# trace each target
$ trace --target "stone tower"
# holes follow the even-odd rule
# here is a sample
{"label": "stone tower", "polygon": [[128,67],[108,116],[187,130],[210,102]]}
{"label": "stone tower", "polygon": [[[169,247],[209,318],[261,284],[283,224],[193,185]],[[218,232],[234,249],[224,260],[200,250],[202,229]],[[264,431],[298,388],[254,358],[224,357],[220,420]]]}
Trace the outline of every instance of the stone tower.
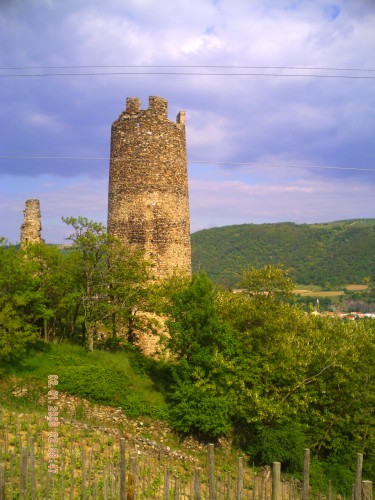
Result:
{"label": "stone tower", "polygon": [[160,97],[149,97],[149,108],[141,111],[140,98],[127,98],[126,109],[112,125],[111,144],[111,156],[109,182],[108,231],[126,244],[134,245],[145,251],[146,258],[155,264],[154,273],[156,278],[164,278],[176,271],[191,275],[190,219],[189,212],[186,147],[185,130],[185,113],[181,111],[177,116],[176,122],[170,121],[167,114],[167,101]]}
{"label": "stone tower", "polygon": [[21,245],[28,243],[40,243],[44,241],[41,238],[41,217],[39,199],[30,199],[26,200],[26,204],[24,212],[24,221],[21,227]]}

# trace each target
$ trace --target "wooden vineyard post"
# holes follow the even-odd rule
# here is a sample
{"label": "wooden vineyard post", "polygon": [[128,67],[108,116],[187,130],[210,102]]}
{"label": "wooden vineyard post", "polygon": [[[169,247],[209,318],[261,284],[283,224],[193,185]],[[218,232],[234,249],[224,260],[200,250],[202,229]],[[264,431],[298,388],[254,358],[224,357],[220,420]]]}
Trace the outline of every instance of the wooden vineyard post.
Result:
{"label": "wooden vineyard post", "polygon": [[164,487],[163,496],[163,500],[169,500],[169,470],[167,466],[165,466],[164,475]]}
{"label": "wooden vineyard post", "polygon": [[231,492],[231,473],[229,470],[227,473],[226,494],[226,500],[230,500]]}
{"label": "wooden vineyard post", "polygon": [[194,471],[194,490],[193,499],[196,500],[200,500],[201,498],[201,479],[200,468],[195,468]]}
{"label": "wooden vineyard post", "polygon": [[209,490],[209,500],[214,500],[215,498],[215,487],[214,466],[214,444],[209,444],[208,447],[208,468]]}
{"label": "wooden vineyard post", "polygon": [[253,466],[253,479],[252,496],[252,500],[256,500],[257,480],[257,475],[255,471],[254,470],[254,464]]}
{"label": "wooden vineyard post", "polygon": [[333,481],[329,480],[328,485],[328,500],[332,500],[332,482]]}
{"label": "wooden vineyard post", "polygon": [[128,500],[134,500],[135,498],[135,481],[134,474],[131,472],[129,472],[128,477],[127,499]]}
{"label": "wooden vineyard post", "polygon": [[272,477],[272,500],[279,500],[280,498],[280,477],[281,463],[279,462],[273,462]]}
{"label": "wooden vineyard post", "polygon": [[373,500],[373,492],[372,481],[369,481],[366,480],[362,481],[362,499],[365,500]]}
{"label": "wooden vineyard post", "polygon": [[5,464],[0,464],[0,500],[5,500],[6,498],[5,496],[6,492],[5,488],[6,482],[6,471]]}
{"label": "wooden vineyard post", "polygon": [[13,479],[14,481],[14,464],[15,458],[14,453],[11,453],[10,456],[9,472],[10,474],[10,498],[13,498],[14,488]]}
{"label": "wooden vineyard post", "polygon": [[73,500],[74,490],[74,465],[75,457],[74,453],[73,448],[71,445],[70,460],[70,477],[69,496],[69,500]]}
{"label": "wooden vineyard post", "polygon": [[179,498],[179,477],[177,476],[175,476],[175,483],[174,496],[174,500],[178,500]]}
{"label": "wooden vineyard post", "polygon": [[35,453],[34,438],[30,436],[29,440],[30,458],[30,467],[31,489],[31,500],[35,500],[36,498],[36,491],[37,489],[36,484],[35,463]]}
{"label": "wooden vineyard post", "polygon": [[243,461],[243,457],[238,457],[237,470],[237,500],[241,500],[242,498],[243,493],[244,475]]}
{"label": "wooden vineyard post", "polygon": [[357,457],[356,476],[355,480],[354,491],[354,500],[361,500],[362,494],[361,484],[362,478],[363,457],[363,454],[359,453],[358,452]]}
{"label": "wooden vineyard post", "polygon": [[128,474],[127,499],[128,500],[135,500],[136,486],[136,457],[131,457],[130,460],[130,470]]}
{"label": "wooden vineyard post", "polygon": [[81,499],[84,500],[86,499],[86,459],[85,450],[83,449],[81,454],[82,468],[82,474],[81,493]]}
{"label": "wooden vineyard post", "polygon": [[61,500],[65,500],[65,456],[64,451],[61,450],[61,489],[60,496]]}
{"label": "wooden vineyard post", "polygon": [[19,487],[19,496],[20,500],[26,498],[27,478],[27,461],[28,457],[27,454],[27,450],[24,448],[22,448],[20,454],[20,466]]}
{"label": "wooden vineyard post", "polygon": [[125,439],[121,437],[120,442],[120,500],[126,500],[126,455],[125,457],[126,450],[126,446]]}
{"label": "wooden vineyard post", "polygon": [[309,491],[310,487],[309,483],[309,479],[310,457],[310,449],[306,448],[304,451],[304,464],[303,479],[302,500],[308,500],[309,498]]}

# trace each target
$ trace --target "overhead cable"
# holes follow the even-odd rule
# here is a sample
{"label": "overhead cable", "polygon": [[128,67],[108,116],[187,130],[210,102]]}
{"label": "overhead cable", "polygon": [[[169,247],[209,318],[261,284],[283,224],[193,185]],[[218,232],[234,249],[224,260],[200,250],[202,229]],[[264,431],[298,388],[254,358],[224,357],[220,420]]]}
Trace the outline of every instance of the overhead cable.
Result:
{"label": "overhead cable", "polygon": [[[349,167],[332,166],[322,165],[289,164],[281,163],[242,162],[228,161],[204,160],[192,160],[188,159],[188,163],[193,164],[222,165],[247,166],[256,167],[297,168],[304,169],[320,169],[337,170],[360,171],[375,172],[375,168]],[[0,159],[25,160],[52,160],[87,161],[110,161],[111,157],[99,157],[77,156],[30,156],[8,155],[0,155]]]}
{"label": "overhead cable", "polygon": [[225,65],[68,65],[64,66],[29,66],[7,67],[0,67],[0,70],[23,70],[46,69],[60,69],[103,68],[109,69],[112,68],[185,68],[197,68],[201,69],[205,68],[214,69],[274,69],[282,70],[286,69],[291,70],[301,70],[299,71],[308,70],[347,71],[375,72],[375,69],[363,68],[347,68],[325,67],[312,67],[290,66],[247,66]]}
{"label": "overhead cable", "polygon": [[163,76],[161,75],[174,76],[221,76],[249,76],[254,77],[258,76],[269,77],[289,77],[312,78],[322,78],[335,79],[339,78],[344,79],[358,79],[375,80],[375,76],[351,75],[339,75],[335,74],[331,75],[317,74],[294,74],[272,73],[209,73],[187,72],[98,72],[94,73],[52,73],[14,74],[1,74],[0,78],[13,78],[48,77],[71,76],[119,76],[130,75],[134,76],[139,75],[139,76],[156,75]]}

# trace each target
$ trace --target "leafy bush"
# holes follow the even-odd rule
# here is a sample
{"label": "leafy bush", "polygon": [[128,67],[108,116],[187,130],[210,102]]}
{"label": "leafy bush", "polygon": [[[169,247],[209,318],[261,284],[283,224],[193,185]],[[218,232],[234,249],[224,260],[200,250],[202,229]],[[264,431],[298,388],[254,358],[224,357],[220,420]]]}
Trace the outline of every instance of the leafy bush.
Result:
{"label": "leafy bush", "polygon": [[108,371],[106,367],[96,366],[88,366],[69,366],[65,368],[59,378],[59,389],[61,390],[98,403],[106,404],[113,400],[120,399],[120,395],[128,386],[128,382],[122,373],[115,371]]}
{"label": "leafy bush", "polygon": [[178,431],[186,433],[195,433],[210,438],[216,438],[224,435],[228,433],[231,427],[230,416],[230,408],[227,399],[223,396],[218,396],[186,383],[178,388],[171,396],[170,420],[174,428]]}
{"label": "leafy bush", "polygon": [[3,363],[13,363],[18,362],[25,357],[29,349],[37,344],[37,329],[25,319],[21,311],[17,311],[10,302],[3,305],[0,302],[0,361]]}
{"label": "leafy bush", "polygon": [[303,469],[303,462],[305,443],[305,438],[304,427],[297,423],[286,423],[272,427],[268,427],[261,429],[254,441],[256,444],[251,446],[249,452],[259,460],[262,464],[270,464],[276,461],[281,462],[284,470],[291,471],[297,471]]}
{"label": "leafy bush", "polygon": [[341,495],[349,494],[350,496],[355,479],[355,467],[356,461],[354,455],[352,459],[348,464],[340,463],[334,460],[323,463],[323,469],[319,484],[316,472],[316,466],[313,460],[311,470],[312,483],[321,485],[322,490],[330,478],[333,482],[333,487]]}

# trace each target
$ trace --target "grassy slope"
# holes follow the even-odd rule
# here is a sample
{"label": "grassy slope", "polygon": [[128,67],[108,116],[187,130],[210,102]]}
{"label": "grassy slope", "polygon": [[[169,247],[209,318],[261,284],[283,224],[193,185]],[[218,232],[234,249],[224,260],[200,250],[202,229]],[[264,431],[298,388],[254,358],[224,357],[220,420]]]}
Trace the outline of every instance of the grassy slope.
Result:
{"label": "grassy slope", "polygon": [[364,278],[369,277],[375,281],[374,249],[375,245],[375,219],[339,221],[325,224],[298,225],[293,223],[256,224],[246,224],[203,230],[192,234],[193,270],[205,270],[214,281],[225,285],[236,286],[242,269],[250,265],[259,267],[267,264],[281,265],[290,270],[291,277],[299,284],[315,284],[323,286],[328,283],[335,285],[343,285],[349,283],[361,283]]}
{"label": "grassy slope", "polygon": [[[45,351],[34,353],[27,358],[20,367],[14,367],[9,374],[8,380],[15,376],[16,384],[28,387],[29,396],[34,401],[33,394],[46,392],[47,378],[49,374],[56,374],[59,378],[58,390],[78,396],[94,403],[110,405],[123,408],[129,416],[147,415],[154,418],[162,418],[167,416],[167,407],[161,381],[164,374],[159,375],[159,382],[152,379],[145,371],[145,367],[141,365],[140,359],[132,352],[111,353],[102,351],[98,351],[88,354],[83,347],[64,344],[51,344]],[[1,383],[0,400],[5,401],[11,399],[11,387],[14,383]]]}
{"label": "grassy slope", "polygon": [[[59,417],[65,417],[59,430],[65,444],[73,440],[79,446],[76,438],[77,432],[82,442],[82,429],[92,445],[111,441],[117,441],[116,432],[125,433],[128,441],[128,450],[134,450],[135,442],[141,447],[145,439],[153,443],[154,455],[160,450],[169,466],[175,468],[177,463],[186,465],[183,456],[189,456],[193,463],[206,467],[206,445],[190,438],[181,442],[181,437],[172,431],[166,420],[168,412],[165,398],[164,381],[168,374],[168,369],[162,366],[158,368],[154,363],[131,351],[114,353],[98,351],[88,354],[83,347],[65,344],[51,344],[46,350],[33,353],[19,366],[12,367],[0,381],[0,433],[2,429],[1,419],[6,415],[9,420],[15,422],[18,414],[28,422],[38,422],[39,431],[46,430],[45,421],[47,409],[45,401],[48,389],[48,375],[55,374],[59,376],[59,384],[55,387],[60,393],[58,406],[62,398],[61,393],[71,394],[80,397],[93,404],[103,404],[107,407],[122,408],[125,414],[134,424],[124,426],[123,420],[117,418],[110,422],[106,419],[102,422],[96,417],[87,419],[80,411],[84,406],[79,405],[72,421],[80,425],[71,425],[72,415],[60,410]],[[229,467],[235,471],[238,451],[230,448],[229,444],[216,450],[216,467],[221,471]],[[3,442],[0,435],[0,447]],[[21,394],[23,388],[28,390]]]}

